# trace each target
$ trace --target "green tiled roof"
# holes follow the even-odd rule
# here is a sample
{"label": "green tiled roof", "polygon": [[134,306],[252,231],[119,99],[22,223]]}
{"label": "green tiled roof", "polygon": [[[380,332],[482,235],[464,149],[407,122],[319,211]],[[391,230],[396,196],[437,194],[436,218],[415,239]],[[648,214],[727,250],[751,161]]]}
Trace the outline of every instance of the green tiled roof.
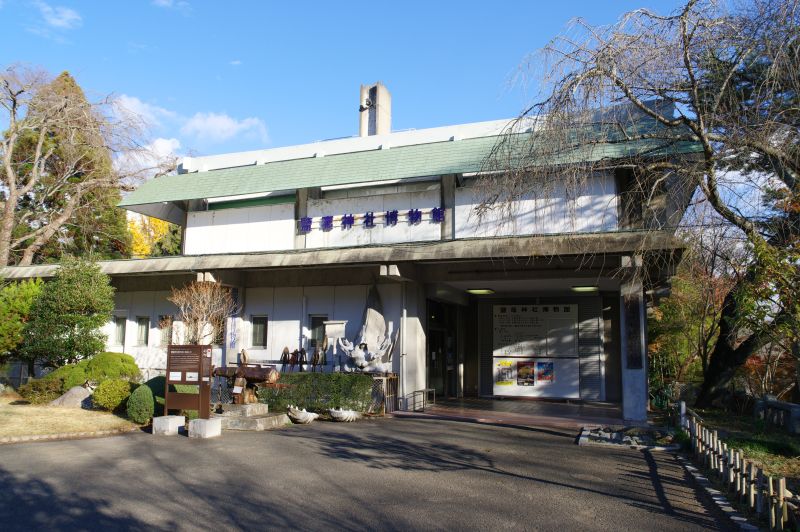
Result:
{"label": "green tiled roof", "polygon": [[[147,182],[126,196],[120,204],[121,207],[167,202],[248,194],[375,181],[386,181],[407,178],[479,171],[497,141],[497,136],[423,144],[274,162],[264,164],[160,177]],[[623,157],[646,152],[653,154],[660,152],[683,153],[696,151],[695,143],[687,142],[666,146],[663,141],[654,140],[592,146],[591,150],[581,149],[579,158],[595,160]]]}

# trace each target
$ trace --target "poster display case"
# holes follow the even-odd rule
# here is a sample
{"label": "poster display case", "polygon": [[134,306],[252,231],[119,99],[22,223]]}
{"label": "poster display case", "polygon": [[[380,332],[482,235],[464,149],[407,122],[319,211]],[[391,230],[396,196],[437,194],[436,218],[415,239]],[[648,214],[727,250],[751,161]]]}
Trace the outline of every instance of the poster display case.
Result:
{"label": "poster display case", "polygon": [[578,317],[577,303],[566,304],[530,305],[523,304],[493,305],[493,395],[504,396],[565,398],[579,398]]}

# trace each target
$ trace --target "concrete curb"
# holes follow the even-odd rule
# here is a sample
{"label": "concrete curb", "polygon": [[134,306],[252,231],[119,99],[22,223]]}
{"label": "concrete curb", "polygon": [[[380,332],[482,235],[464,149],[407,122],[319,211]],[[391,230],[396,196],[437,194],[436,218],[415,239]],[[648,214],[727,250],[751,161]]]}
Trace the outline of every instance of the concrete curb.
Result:
{"label": "concrete curb", "polygon": [[0,445],[4,444],[23,443],[42,441],[55,441],[77,439],[86,439],[112,436],[135,432],[142,430],[138,427],[134,428],[98,431],[61,433],[52,434],[13,436],[0,437]]}
{"label": "concrete curb", "polygon": [[706,492],[711,498],[720,510],[741,530],[751,532],[751,531],[758,532],[760,528],[748,522],[747,519],[734,509],[724,495],[713,487],[712,483],[694,466],[685,458],[679,455],[676,455],[677,460],[690,474],[693,478]]}
{"label": "concrete curb", "polygon": [[578,446],[584,446],[588,445],[621,448],[628,448],[638,450],[662,451],[673,452],[680,450],[680,445],[662,446],[654,446],[610,443],[594,441],[589,440],[589,436],[591,431],[591,427],[583,427],[579,436],[578,441]]}

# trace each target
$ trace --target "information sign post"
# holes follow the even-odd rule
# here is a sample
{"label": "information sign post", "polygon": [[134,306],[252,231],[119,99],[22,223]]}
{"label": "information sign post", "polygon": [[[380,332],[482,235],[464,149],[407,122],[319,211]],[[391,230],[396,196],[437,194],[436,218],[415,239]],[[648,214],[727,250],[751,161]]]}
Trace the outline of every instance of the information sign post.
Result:
{"label": "information sign post", "polygon": [[[197,410],[201,419],[210,419],[210,405],[212,365],[211,360],[212,349],[210,345],[170,345],[168,349],[166,374],[164,414],[168,415],[170,410]],[[200,393],[185,393],[170,390],[173,385],[197,385]]]}

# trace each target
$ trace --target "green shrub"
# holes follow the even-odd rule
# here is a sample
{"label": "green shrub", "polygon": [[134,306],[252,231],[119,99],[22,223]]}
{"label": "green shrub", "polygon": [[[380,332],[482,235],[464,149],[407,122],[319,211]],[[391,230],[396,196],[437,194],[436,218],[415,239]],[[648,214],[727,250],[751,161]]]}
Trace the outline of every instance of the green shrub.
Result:
{"label": "green shrub", "polygon": [[61,379],[63,383],[63,391],[84,384],[87,380],[100,383],[110,378],[124,379],[137,382],[141,379],[140,371],[133,357],[129,354],[105,352],[88,359],[83,360],[75,364],[70,364],[60,367],[49,374],[43,379]]}
{"label": "green shrub", "polygon": [[105,410],[112,411],[117,411],[120,409],[131,394],[132,384],[128,380],[120,379],[107,379],[100,384],[95,390],[93,394],[93,404]]}
{"label": "green shrub", "polygon": [[63,382],[59,379],[39,379],[29,381],[28,383],[20,386],[17,391],[25,400],[33,404],[46,404],[58,398],[62,393]]}
{"label": "green shrub", "polygon": [[151,389],[155,402],[155,407],[154,416],[159,416],[163,415],[164,397],[166,380],[164,376],[156,376],[145,382],[144,385]]}
{"label": "green shrub", "polygon": [[682,449],[687,450],[689,449],[691,442],[691,438],[689,434],[684,430],[680,429],[674,434],[673,441],[676,444],[680,445]]}
{"label": "green shrub", "polygon": [[[155,376],[143,384],[151,389],[155,403],[155,410],[154,415],[163,415],[164,400],[166,381],[165,376]],[[178,384],[176,385],[171,385],[173,391],[181,393],[199,393],[199,385],[186,385]],[[187,415],[187,419],[194,419],[198,415],[197,411],[185,411],[183,415]]]}
{"label": "green shrub", "polygon": [[279,383],[290,385],[285,388],[268,388],[259,390],[258,396],[260,401],[269,405],[271,411],[281,411],[291,404],[310,411],[323,412],[331,408],[340,408],[351,409],[362,412],[367,410],[371,401],[373,379],[370,375],[349,373],[293,373],[280,375]]}
{"label": "green shrub", "polygon": [[136,423],[141,424],[148,423],[153,416],[155,409],[155,402],[153,394],[150,388],[145,385],[139,385],[131,394],[127,402],[127,414],[129,419]]}

